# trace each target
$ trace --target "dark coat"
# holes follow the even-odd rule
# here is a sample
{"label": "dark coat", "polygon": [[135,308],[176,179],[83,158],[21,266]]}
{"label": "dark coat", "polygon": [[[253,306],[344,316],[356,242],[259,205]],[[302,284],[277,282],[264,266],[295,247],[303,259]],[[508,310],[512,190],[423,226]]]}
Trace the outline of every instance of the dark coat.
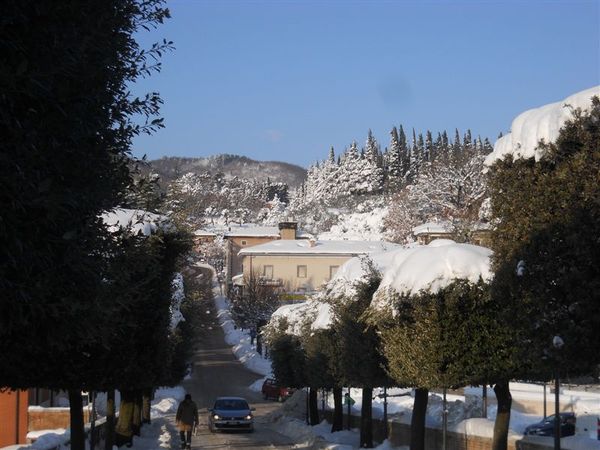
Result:
{"label": "dark coat", "polygon": [[191,400],[185,400],[180,403],[176,415],[176,421],[183,424],[188,425],[192,425],[199,422],[198,417],[198,412],[197,405]]}

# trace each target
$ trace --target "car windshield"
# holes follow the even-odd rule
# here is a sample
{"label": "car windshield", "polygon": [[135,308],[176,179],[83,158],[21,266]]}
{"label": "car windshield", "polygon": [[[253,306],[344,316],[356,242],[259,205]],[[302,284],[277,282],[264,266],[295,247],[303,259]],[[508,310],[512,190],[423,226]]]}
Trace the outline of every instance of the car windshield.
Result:
{"label": "car windshield", "polygon": [[216,401],[214,409],[223,410],[244,410],[249,409],[247,402],[245,400],[233,399],[222,399]]}

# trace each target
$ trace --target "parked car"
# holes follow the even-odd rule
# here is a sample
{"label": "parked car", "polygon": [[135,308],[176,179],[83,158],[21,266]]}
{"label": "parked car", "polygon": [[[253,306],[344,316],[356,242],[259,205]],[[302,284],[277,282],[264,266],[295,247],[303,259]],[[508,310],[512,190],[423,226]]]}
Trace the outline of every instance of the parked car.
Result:
{"label": "parked car", "polygon": [[242,430],[252,432],[254,428],[252,411],[256,408],[250,408],[247,401],[243,398],[239,397],[218,397],[215,402],[213,408],[208,408],[209,416],[208,425],[211,432],[226,430]]}
{"label": "parked car", "polygon": [[[554,436],[555,415],[551,415],[539,422],[528,426],[525,429],[525,435]],[[575,429],[576,417],[574,413],[564,412],[566,413],[560,413],[560,429],[561,437],[571,436],[575,434]]]}
{"label": "parked car", "polygon": [[261,390],[264,398],[267,399],[271,398],[281,402],[287,399],[293,394],[294,390],[293,388],[283,387],[279,385],[275,379],[271,378],[267,378],[263,383]]}

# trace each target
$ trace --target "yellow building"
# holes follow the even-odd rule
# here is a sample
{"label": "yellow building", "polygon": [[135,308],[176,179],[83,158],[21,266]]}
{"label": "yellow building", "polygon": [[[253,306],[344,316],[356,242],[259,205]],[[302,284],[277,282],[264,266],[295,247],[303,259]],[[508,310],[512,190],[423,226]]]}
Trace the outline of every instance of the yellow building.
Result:
{"label": "yellow building", "polygon": [[334,276],[338,268],[352,257],[399,248],[397,244],[378,241],[318,241],[312,240],[278,240],[240,250],[238,254],[242,259],[244,277],[248,279],[252,273],[266,283],[280,287],[287,292],[309,292],[317,290]]}

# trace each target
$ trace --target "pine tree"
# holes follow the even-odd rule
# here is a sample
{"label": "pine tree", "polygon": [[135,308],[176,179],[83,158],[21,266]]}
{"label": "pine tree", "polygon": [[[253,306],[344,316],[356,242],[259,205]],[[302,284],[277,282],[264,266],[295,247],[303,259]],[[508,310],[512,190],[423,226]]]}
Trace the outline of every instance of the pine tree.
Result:
{"label": "pine tree", "polygon": [[462,151],[462,146],[460,136],[458,129],[455,129],[455,136],[454,141],[452,145],[451,158],[458,158]]}
{"label": "pine tree", "polygon": [[493,147],[490,142],[488,138],[486,137],[483,144],[482,151],[483,154],[488,154],[492,152],[493,151]]}
{"label": "pine tree", "polygon": [[407,184],[407,175],[410,169],[410,152],[407,145],[406,136],[402,125],[400,125],[398,136],[398,141],[400,157],[400,175],[403,184]]}
{"label": "pine tree", "polygon": [[[540,145],[543,155],[538,162],[532,158],[513,160],[510,156],[496,162],[490,169],[490,186],[492,214],[498,224],[492,236],[492,247],[494,251],[495,275],[492,284],[492,299],[499,305],[498,320],[512,336],[513,351],[522,350],[514,365],[497,365],[497,380],[506,385],[506,396],[510,407],[508,381],[517,377],[545,381],[551,376],[553,366],[569,369],[569,376],[588,374],[600,361],[597,350],[600,343],[600,271],[596,256],[600,253],[600,214],[598,174],[600,170],[600,100],[596,97],[589,112],[574,111],[573,119],[564,124],[555,143]],[[552,343],[557,334],[566,342],[560,353],[554,350]],[[506,443],[510,408],[504,418],[503,436],[494,438]],[[518,264],[524,269],[517,273]]]}
{"label": "pine tree", "polygon": [[330,161],[328,162],[335,164],[336,161],[335,156],[334,148],[332,145],[330,148],[328,160]]}
{"label": "pine tree", "polygon": [[365,145],[365,157],[368,161],[372,163],[377,164],[379,151],[378,144],[376,140],[373,136],[371,131],[369,128],[367,139]]}
{"label": "pine tree", "polygon": [[430,162],[428,161],[433,161],[435,158],[435,154],[433,144],[432,134],[430,130],[427,130],[426,134],[425,143],[424,160]]}
{"label": "pine tree", "polygon": [[470,150],[472,146],[472,141],[471,130],[469,129],[467,129],[463,139],[463,149],[466,150]]}
{"label": "pine tree", "polygon": [[390,144],[386,153],[387,157],[387,164],[389,176],[389,183],[392,190],[397,189],[401,183],[401,175],[402,167],[400,146],[398,132],[395,126],[390,133]]}

